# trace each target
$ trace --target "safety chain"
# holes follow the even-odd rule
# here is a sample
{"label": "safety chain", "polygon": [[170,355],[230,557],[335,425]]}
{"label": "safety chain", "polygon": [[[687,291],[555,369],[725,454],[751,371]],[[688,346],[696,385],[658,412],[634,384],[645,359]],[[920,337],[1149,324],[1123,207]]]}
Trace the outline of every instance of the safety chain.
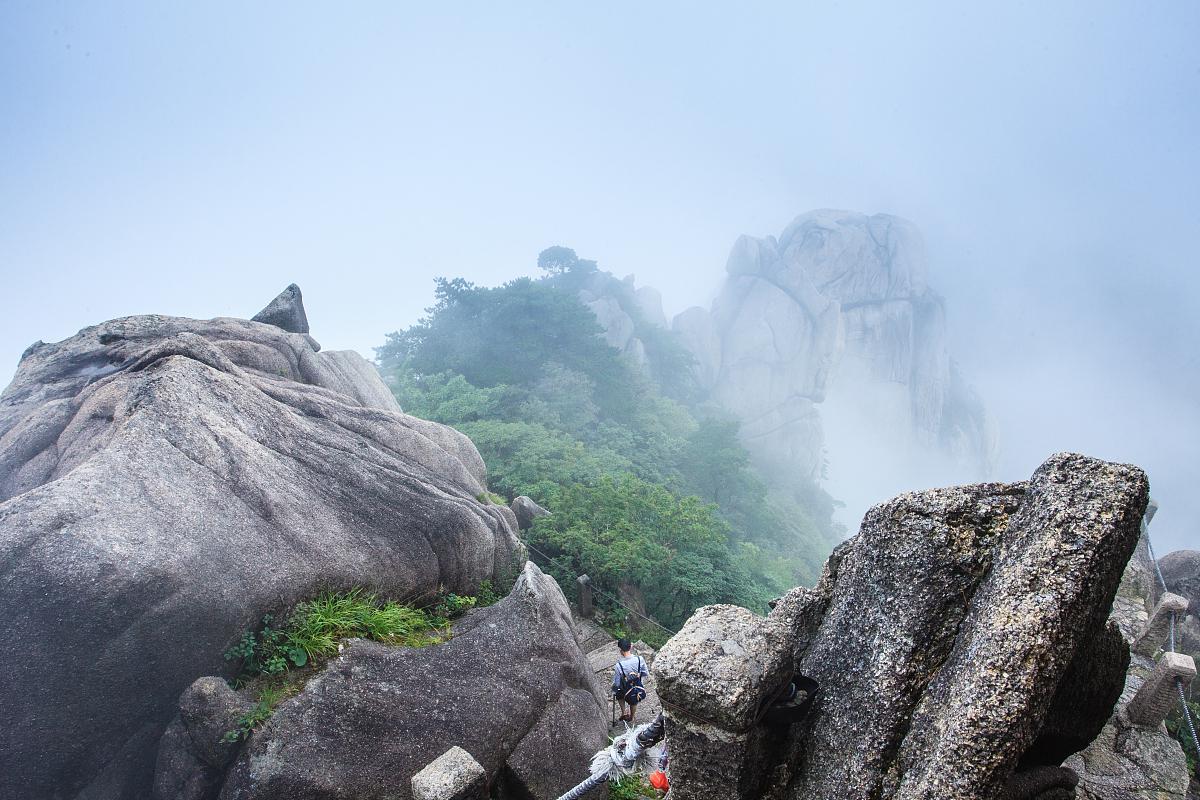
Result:
{"label": "safety chain", "polygon": [[[1179,694],[1181,711],[1183,719],[1186,723],[1198,761],[1200,763],[1200,738],[1197,734],[1196,727],[1184,691],[1182,678],[1176,677],[1175,682]],[[1141,522],[1141,531],[1146,541],[1149,554],[1161,587],[1164,593],[1169,591],[1152,545],[1146,520],[1144,516]],[[1171,610],[1169,620],[1169,652],[1176,653],[1176,612]],[[1200,766],[1197,766],[1197,774],[1200,775]]]}

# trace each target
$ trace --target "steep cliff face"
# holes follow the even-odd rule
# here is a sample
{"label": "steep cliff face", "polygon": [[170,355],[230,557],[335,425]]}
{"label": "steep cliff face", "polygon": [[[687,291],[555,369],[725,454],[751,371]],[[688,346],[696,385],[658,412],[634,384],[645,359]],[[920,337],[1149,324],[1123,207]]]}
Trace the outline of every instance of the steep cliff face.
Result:
{"label": "steep cliff face", "polygon": [[739,238],[728,260],[726,282],[710,311],[694,307],[675,317],[673,327],[697,359],[696,377],[713,399],[742,417],[745,441],[768,471],[783,470],[820,479],[826,448],[832,455],[870,440],[879,452],[914,453],[910,461],[952,461],[960,473],[982,478],[990,471],[995,455],[995,435],[980,400],[964,382],[949,355],[943,301],[927,284],[922,242],[914,226],[896,217],[824,210],[801,215],[777,238]]}
{"label": "steep cliff face", "polygon": [[[221,654],[268,611],[279,611],[321,587],[367,586],[397,596],[414,596],[444,588],[465,594],[511,570],[522,555],[511,510],[475,500],[485,485],[484,463],[469,440],[452,429],[404,415],[370,365],[354,353],[324,353],[308,334],[254,321],[143,316],[109,320],[60,343],[31,346],[0,402],[0,636],[13,645],[0,649],[0,703],[7,721],[0,729],[0,798],[139,798],[149,796],[156,746],[183,689],[199,676],[224,669]],[[263,313],[297,331],[308,328],[297,291],[288,290]]]}

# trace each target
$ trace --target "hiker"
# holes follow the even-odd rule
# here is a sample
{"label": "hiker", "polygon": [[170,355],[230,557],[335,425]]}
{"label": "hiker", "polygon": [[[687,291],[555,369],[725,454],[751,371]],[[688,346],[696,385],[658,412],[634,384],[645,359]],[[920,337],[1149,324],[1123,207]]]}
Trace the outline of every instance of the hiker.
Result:
{"label": "hiker", "polygon": [[[613,694],[620,704],[622,721],[633,722],[636,712],[636,706],[647,696],[642,681],[650,676],[645,662],[640,655],[632,654],[632,644],[628,638],[620,638],[618,642],[620,656],[615,666],[612,687]],[[630,710],[626,714],[627,704]]]}

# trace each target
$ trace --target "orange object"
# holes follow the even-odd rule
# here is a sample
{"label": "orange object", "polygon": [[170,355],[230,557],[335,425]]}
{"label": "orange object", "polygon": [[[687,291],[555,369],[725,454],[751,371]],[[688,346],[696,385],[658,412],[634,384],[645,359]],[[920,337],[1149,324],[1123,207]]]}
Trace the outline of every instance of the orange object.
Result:
{"label": "orange object", "polygon": [[653,771],[649,777],[649,781],[652,787],[656,789],[664,792],[669,789],[669,781],[665,773],[661,771]]}

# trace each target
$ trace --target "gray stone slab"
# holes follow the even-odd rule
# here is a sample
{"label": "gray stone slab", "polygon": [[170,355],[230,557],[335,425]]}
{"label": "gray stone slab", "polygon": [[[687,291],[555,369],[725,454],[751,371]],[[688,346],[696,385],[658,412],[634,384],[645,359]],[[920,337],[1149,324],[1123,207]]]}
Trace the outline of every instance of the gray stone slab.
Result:
{"label": "gray stone slab", "polygon": [[1160,650],[1165,650],[1169,641],[1171,620],[1173,616],[1178,620],[1182,620],[1188,609],[1188,600],[1182,596],[1168,592],[1163,595],[1153,610],[1145,627],[1137,637],[1131,647],[1134,652],[1151,657]]}
{"label": "gray stone slab", "polygon": [[1196,675],[1196,667],[1192,657],[1178,653],[1168,652],[1163,655],[1148,678],[1125,708],[1125,718],[1130,724],[1144,726],[1156,726],[1162,723],[1171,709],[1178,701],[1177,679],[1182,679],[1185,689]]}
{"label": "gray stone slab", "polygon": [[414,800],[481,800],[487,796],[487,774],[483,767],[466,751],[455,745],[412,777],[411,786]]}

